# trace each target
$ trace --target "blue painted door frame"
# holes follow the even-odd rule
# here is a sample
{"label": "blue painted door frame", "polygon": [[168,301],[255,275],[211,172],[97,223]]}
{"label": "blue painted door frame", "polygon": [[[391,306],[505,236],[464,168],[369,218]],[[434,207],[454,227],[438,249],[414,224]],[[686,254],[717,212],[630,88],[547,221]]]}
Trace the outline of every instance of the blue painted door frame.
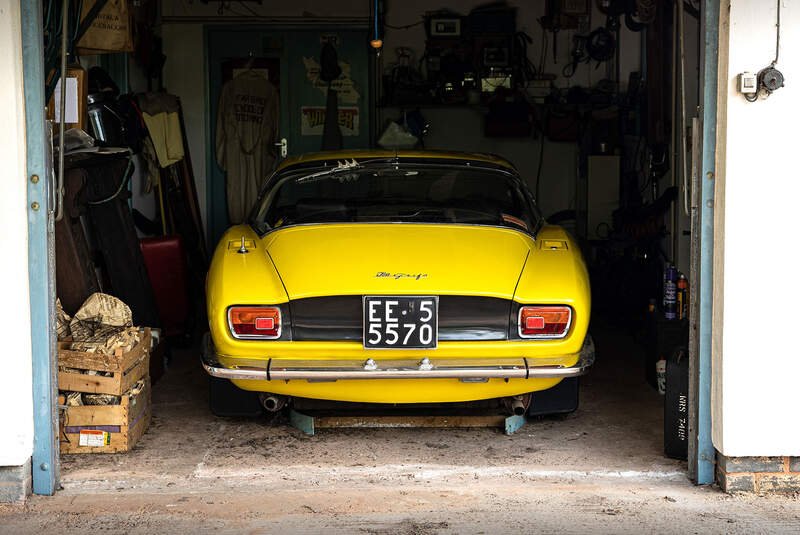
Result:
{"label": "blue painted door frame", "polygon": [[716,165],[717,107],[720,1],[716,0],[703,0],[701,5],[703,41],[701,86],[702,90],[702,158],[699,199],[700,220],[699,297],[697,380],[697,440],[696,459],[691,460],[697,465],[696,484],[709,484],[714,482],[715,452],[711,436],[711,390],[713,298],[714,228]]}
{"label": "blue painted door frame", "polygon": [[42,6],[42,2],[21,0],[21,19],[25,107],[28,228],[28,260],[30,299],[33,382],[34,444],[32,459],[33,491],[38,494],[53,495],[59,483],[59,475],[57,402],[57,384],[55,356],[55,324],[54,223],[51,176],[46,150]]}

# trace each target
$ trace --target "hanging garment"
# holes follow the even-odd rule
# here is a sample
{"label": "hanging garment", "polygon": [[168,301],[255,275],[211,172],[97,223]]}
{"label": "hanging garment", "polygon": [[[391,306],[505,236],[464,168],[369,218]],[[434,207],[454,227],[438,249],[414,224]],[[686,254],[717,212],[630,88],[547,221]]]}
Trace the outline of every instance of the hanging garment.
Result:
{"label": "hanging garment", "polygon": [[138,95],[139,106],[158,159],[160,167],[166,167],[180,161],[184,156],[183,138],[181,133],[180,120],[178,113],[179,107],[177,97],[164,93],[143,93]]}
{"label": "hanging garment", "polygon": [[141,188],[143,193],[148,194],[155,188],[159,186],[160,181],[159,164],[156,150],[150,137],[146,137],[142,144],[142,149],[140,156],[143,169],[140,172],[142,180]]}
{"label": "hanging garment", "polygon": [[222,90],[217,120],[216,139],[216,155],[219,166],[226,174],[226,188],[228,216],[231,223],[238,224],[245,220],[277,158],[274,144],[278,135],[279,100],[277,88],[265,78],[252,70],[248,70],[226,83]]}
{"label": "hanging garment", "polygon": [[336,150],[341,150],[343,145],[342,134],[338,122],[338,98],[337,91],[331,88],[329,83],[326,103],[325,120],[323,130],[321,151]]}
{"label": "hanging garment", "polygon": [[342,135],[338,123],[338,98],[337,91],[331,88],[332,81],[338,78],[343,71],[339,65],[337,52],[334,46],[328,40],[323,46],[320,58],[320,79],[328,82],[325,118],[323,130],[321,150],[342,150]]}

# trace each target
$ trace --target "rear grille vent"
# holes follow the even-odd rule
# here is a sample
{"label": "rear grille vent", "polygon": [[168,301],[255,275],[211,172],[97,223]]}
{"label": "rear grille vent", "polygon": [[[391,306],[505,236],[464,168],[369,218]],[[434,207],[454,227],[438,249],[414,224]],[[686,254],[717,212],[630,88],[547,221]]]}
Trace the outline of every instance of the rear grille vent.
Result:
{"label": "rear grille vent", "polygon": [[[467,296],[450,296],[444,295],[439,297],[439,341],[476,341],[507,340],[512,301],[498,298]],[[362,296],[329,296],[292,300],[290,304],[293,340],[318,341],[353,340],[361,341],[363,335]]]}

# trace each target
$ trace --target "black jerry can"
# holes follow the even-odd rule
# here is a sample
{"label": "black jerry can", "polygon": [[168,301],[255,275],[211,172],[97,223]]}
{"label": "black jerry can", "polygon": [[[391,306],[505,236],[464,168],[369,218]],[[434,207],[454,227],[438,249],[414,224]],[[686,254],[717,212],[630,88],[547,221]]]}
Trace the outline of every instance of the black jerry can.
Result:
{"label": "black jerry can", "polygon": [[688,455],[689,409],[688,397],[689,381],[689,364],[688,347],[680,346],[675,350],[667,361],[666,370],[666,389],[664,403],[664,451],[666,456],[672,458],[686,460]]}

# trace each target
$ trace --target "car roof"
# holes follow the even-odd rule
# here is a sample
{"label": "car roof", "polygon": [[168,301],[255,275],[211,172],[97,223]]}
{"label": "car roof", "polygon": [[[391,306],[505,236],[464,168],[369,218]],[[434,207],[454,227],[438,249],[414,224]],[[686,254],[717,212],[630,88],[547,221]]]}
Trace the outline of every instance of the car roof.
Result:
{"label": "car roof", "polygon": [[507,160],[494,154],[431,150],[396,150],[374,149],[361,149],[357,150],[344,150],[307,153],[285,159],[278,167],[278,171],[297,165],[326,161],[371,158],[390,158],[395,157],[401,160],[404,159],[459,160],[463,162],[481,162],[501,166],[516,171],[515,167]]}

